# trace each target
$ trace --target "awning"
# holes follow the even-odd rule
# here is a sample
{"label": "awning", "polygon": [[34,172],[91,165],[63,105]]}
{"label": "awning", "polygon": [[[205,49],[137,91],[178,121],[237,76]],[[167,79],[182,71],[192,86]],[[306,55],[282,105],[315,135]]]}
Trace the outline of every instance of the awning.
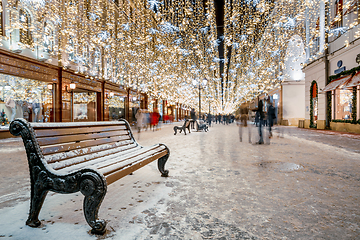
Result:
{"label": "awning", "polygon": [[343,77],[342,77],[334,80],[329,83],[325,88],[320,91],[320,93],[323,93],[334,90],[337,88],[341,87],[351,79],[352,75],[348,75]]}
{"label": "awning", "polygon": [[360,85],[360,72],[358,72],[359,73],[356,73],[348,83],[345,83],[347,84],[343,87],[347,88],[350,88],[355,87]]}

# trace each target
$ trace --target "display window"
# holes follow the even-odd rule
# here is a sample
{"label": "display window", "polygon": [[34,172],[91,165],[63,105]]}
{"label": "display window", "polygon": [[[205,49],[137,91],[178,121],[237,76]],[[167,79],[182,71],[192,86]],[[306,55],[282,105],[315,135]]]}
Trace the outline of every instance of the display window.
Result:
{"label": "display window", "polygon": [[93,92],[85,90],[78,89],[73,92],[73,121],[96,121],[96,92]]}
{"label": "display window", "polygon": [[140,109],[140,97],[137,95],[130,95],[129,104],[129,112],[130,122],[134,122],[136,121],[136,117],[135,116],[137,112],[138,109]]}
{"label": "display window", "polygon": [[162,101],[159,100],[158,103],[159,101],[158,106],[158,110],[161,117],[162,119],[163,113],[163,106]]}
{"label": "display window", "polygon": [[153,112],[154,110],[154,106],[155,100],[152,99],[148,101],[148,105],[147,108],[149,112]]}
{"label": "display window", "polygon": [[[0,109],[1,113],[6,115],[9,123],[16,118],[23,118],[30,122],[49,122],[54,121],[53,110],[53,84],[36,80],[29,79],[8,75],[0,74]],[[8,122],[4,122],[5,125]]]}
{"label": "display window", "polygon": [[119,94],[111,92],[107,95],[106,94],[105,103],[105,107],[109,109],[109,120],[113,121],[114,120],[124,119],[125,117],[125,96],[123,96]]}
{"label": "display window", "polygon": [[352,105],[353,91],[351,90],[336,89],[335,92],[335,119],[340,120],[351,120],[352,118]]}

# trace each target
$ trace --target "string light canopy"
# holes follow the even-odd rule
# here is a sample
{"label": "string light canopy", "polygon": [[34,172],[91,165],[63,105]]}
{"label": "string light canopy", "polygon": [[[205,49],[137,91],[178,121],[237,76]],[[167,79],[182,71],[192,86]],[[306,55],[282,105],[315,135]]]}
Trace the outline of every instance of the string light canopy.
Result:
{"label": "string light canopy", "polygon": [[[46,59],[53,64],[56,60],[60,66],[72,68],[91,78],[105,79],[132,89],[147,93],[153,97],[197,108],[198,95],[191,82],[208,79],[201,101],[212,106],[212,112],[230,113],[241,103],[252,99],[261,93],[277,87],[286,77],[284,73],[286,58],[295,59],[299,57],[286,55],[287,47],[292,35],[297,35],[310,50],[308,59],[312,60],[320,55],[313,45],[320,35],[319,20],[319,1],[294,0],[290,1],[258,0],[146,0],[8,0],[6,6],[10,13],[10,29],[19,29],[19,38],[8,32],[4,38],[13,50],[30,49],[38,54],[38,59]],[[330,37],[343,33],[358,25],[357,18],[346,19],[338,12],[333,19],[327,19],[326,35]],[[305,41],[306,35],[304,14],[306,10],[311,19],[309,26],[309,41]],[[345,20],[348,27],[337,28],[339,21]],[[343,9],[352,9],[354,5],[344,4]],[[223,27],[217,24],[219,17],[223,19]],[[301,51],[296,55],[303,56],[305,52]],[[223,12],[224,16],[218,16],[219,12]],[[320,49],[328,48],[326,44]]]}

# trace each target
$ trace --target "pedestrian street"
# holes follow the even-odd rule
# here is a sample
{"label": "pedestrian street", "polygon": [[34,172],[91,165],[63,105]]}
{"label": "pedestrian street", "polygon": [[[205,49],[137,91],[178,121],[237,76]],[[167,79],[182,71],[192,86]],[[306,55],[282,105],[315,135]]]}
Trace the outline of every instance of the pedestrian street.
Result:
{"label": "pedestrian street", "polygon": [[[25,225],[29,206],[30,187],[25,152],[21,141],[16,139],[3,139],[0,143],[3,157],[0,163],[0,236],[6,239],[211,239],[356,239],[360,237],[360,210],[359,206],[360,190],[360,137],[356,135],[331,135],[308,130],[282,126],[283,136],[279,137],[279,129],[275,128],[270,144],[257,145],[248,142],[248,133],[257,130],[250,125],[243,129],[243,142],[239,140],[239,129],[236,124],[226,125],[214,124],[208,132],[197,132],[173,134],[173,124],[164,124],[159,131],[143,131],[139,133],[134,132],[134,136],[141,145],[146,146],[161,142],[170,148],[170,157],[166,165],[170,175],[166,179],[159,176],[155,161],[148,165],[110,185],[99,212],[99,218],[108,220],[107,231],[102,237],[92,235],[82,213],[83,194],[48,194],[39,217],[42,222],[41,228],[31,228]],[[9,168],[20,170],[12,175],[7,172]]]}

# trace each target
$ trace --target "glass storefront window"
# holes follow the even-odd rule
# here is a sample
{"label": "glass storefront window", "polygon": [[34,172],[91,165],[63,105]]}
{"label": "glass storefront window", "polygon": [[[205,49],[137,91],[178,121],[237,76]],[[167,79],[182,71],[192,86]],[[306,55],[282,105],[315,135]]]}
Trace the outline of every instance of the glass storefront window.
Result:
{"label": "glass storefront window", "polygon": [[117,120],[123,118],[125,118],[125,97],[123,96],[115,95],[113,96],[109,96],[109,98],[107,98],[105,103],[107,106],[109,110],[109,120]]}
{"label": "glass storefront window", "polygon": [[149,112],[153,112],[154,110],[154,106],[153,108],[154,104],[154,100],[150,100],[148,103],[148,108]]}
{"label": "glass storefront window", "polygon": [[129,111],[130,121],[136,121],[135,115],[136,115],[138,109],[140,109],[140,100],[139,96],[134,95],[130,95],[129,107]]}
{"label": "glass storefront window", "polygon": [[73,97],[73,120],[76,121],[96,121],[96,93],[94,92],[77,90],[76,93],[74,90]]}
{"label": "glass storefront window", "polygon": [[9,122],[16,118],[23,118],[30,122],[49,122],[54,121],[53,116],[53,85],[45,82],[2,74],[0,74],[0,112],[4,111],[8,118]]}
{"label": "glass storefront window", "polygon": [[158,110],[161,117],[162,119],[163,111],[163,104],[159,103],[158,104]]}
{"label": "glass storefront window", "polygon": [[344,120],[351,120],[352,118],[352,105],[353,91],[351,90],[346,90],[339,89],[335,90],[335,119]]}

